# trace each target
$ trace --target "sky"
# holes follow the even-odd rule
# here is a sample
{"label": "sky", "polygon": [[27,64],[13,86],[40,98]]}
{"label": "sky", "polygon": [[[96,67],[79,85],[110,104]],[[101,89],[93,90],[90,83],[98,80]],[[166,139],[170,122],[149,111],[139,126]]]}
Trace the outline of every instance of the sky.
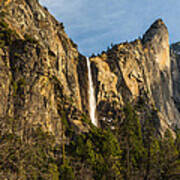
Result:
{"label": "sky", "polygon": [[170,43],[180,41],[180,0],[40,0],[40,4],[48,8],[49,12],[55,16],[58,21],[63,22],[65,27],[65,30],[68,35],[78,46],[79,51],[84,55],[89,56],[93,53],[95,54],[100,53],[104,50],[111,46],[111,43],[114,44],[120,43],[126,41],[131,41],[139,37],[141,37],[154,21],[159,18],[162,18],[168,28],[170,40]]}

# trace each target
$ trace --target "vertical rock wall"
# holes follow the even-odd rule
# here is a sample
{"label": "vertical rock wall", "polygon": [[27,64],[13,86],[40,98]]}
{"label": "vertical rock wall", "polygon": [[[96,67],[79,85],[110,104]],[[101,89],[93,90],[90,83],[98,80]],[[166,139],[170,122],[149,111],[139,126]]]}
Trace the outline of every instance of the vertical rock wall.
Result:
{"label": "vertical rock wall", "polygon": [[61,110],[67,106],[69,119],[73,121],[80,121],[79,112],[88,112],[88,106],[87,102],[88,96],[86,84],[88,80],[87,73],[86,59],[77,51],[77,46],[65,33],[63,24],[58,22],[51,16],[47,10],[39,5],[38,1],[13,0],[1,7],[1,25],[0,30],[5,38],[8,33],[8,37],[3,39],[6,45],[0,47],[0,93],[1,97],[0,104],[0,117],[11,117],[18,120],[19,132],[30,126],[41,126],[48,131],[50,131],[57,135],[57,136],[61,134]]}
{"label": "vertical rock wall", "polygon": [[[41,7],[36,0],[11,0],[5,2],[0,8],[1,17],[0,22],[0,31],[1,35],[0,48],[0,93],[1,97],[0,104],[0,118],[11,117],[19,121],[19,132],[25,132],[26,127],[42,125],[44,129],[52,132],[58,136],[61,134],[62,124],[62,110],[67,109],[67,119],[82,130],[87,128],[83,126],[81,113],[88,114],[89,110],[88,93],[88,79],[86,58],[79,53],[77,49],[77,45],[66,35],[63,24],[54,19],[50,14],[46,8]],[[164,132],[166,128],[180,124],[179,119],[179,72],[178,54],[176,52],[170,61],[169,48],[168,31],[163,21],[159,19],[152,25],[142,38],[129,43],[123,43],[115,45],[112,48],[98,56],[90,58],[97,104],[97,114],[99,121],[106,121],[110,122],[116,119],[120,118],[118,113],[125,104],[130,103],[135,105],[140,104],[140,100],[145,101],[149,109],[154,109],[158,118],[160,132]]]}
{"label": "vertical rock wall", "polygon": [[118,104],[120,109],[125,103],[131,102],[136,104],[139,102],[139,98],[142,98],[150,105],[148,106],[157,110],[157,116],[159,117],[160,131],[164,132],[168,127],[179,123],[179,113],[173,101],[173,90],[171,72],[171,65],[169,51],[169,42],[167,29],[161,18],[155,22],[153,24],[144,35],[142,39],[135,40],[134,42],[119,44],[114,46],[106,52],[104,52],[100,55],[96,57],[92,57],[91,60],[94,65],[94,77],[96,93],[98,114],[100,120],[107,119],[111,119],[111,115],[115,111],[114,104]]}

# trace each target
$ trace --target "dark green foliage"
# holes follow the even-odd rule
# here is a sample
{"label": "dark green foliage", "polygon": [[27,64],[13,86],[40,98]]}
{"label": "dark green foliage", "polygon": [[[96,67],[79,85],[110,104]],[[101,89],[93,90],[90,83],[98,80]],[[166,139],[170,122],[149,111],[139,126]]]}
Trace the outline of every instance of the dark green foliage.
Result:
{"label": "dark green foliage", "polygon": [[143,158],[144,174],[145,177],[144,178],[145,180],[148,179],[156,179],[159,173],[157,174],[158,169],[159,171],[159,165],[158,160],[160,151],[159,140],[155,126],[153,118],[152,114],[147,115],[147,119],[145,119],[145,121],[143,125],[143,144],[145,149],[145,153]]}
{"label": "dark green foliage", "polygon": [[93,54],[89,57],[91,58],[96,57],[94,53],[91,53]]}
{"label": "dark green foliage", "polygon": [[82,116],[81,121],[86,123],[88,124],[92,123],[91,122],[87,115],[86,114],[82,114]]}
{"label": "dark green foliage", "polygon": [[8,25],[4,20],[0,20],[0,46],[1,48],[5,46],[11,45],[13,41],[17,35],[16,35],[15,31],[11,30]]}
{"label": "dark green foliage", "polygon": [[15,97],[17,94],[18,85],[17,82],[13,82],[13,96]]}
{"label": "dark green foliage", "polygon": [[21,58],[21,54],[18,54],[16,51],[14,54],[15,59],[16,58]]}
{"label": "dark green foliage", "polygon": [[0,48],[4,47],[5,45],[5,41],[4,40],[0,40]]}
{"label": "dark green foliage", "polygon": [[158,158],[160,163],[159,164],[160,171],[160,176],[162,180],[168,180],[171,178],[172,178],[178,174],[180,175],[180,158],[177,150],[175,144],[175,140],[172,135],[169,129],[167,129],[165,133],[164,138],[160,140],[160,146],[161,152],[160,150],[159,158]]}
{"label": "dark green foliage", "polygon": [[28,127],[26,134],[22,135],[16,126],[18,120],[13,119],[9,117],[7,117],[0,120],[0,128],[4,127],[0,132],[0,177],[5,179],[8,178],[12,179],[12,177],[17,179],[21,177],[23,179],[49,179],[54,176],[54,180],[58,178],[58,170],[55,159],[53,154],[54,140],[53,136],[45,132],[39,127],[33,128],[35,127]]}
{"label": "dark green foliage", "polygon": [[124,109],[123,111],[124,111],[125,118],[122,123],[119,130],[118,135],[121,143],[122,155],[123,168],[124,167],[123,171],[124,176],[126,179],[130,179],[131,176],[140,176],[139,171],[139,170],[141,167],[142,161],[144,154],[144,150],[142,138],[141,127],[140,121],[135,111],[131,105],[129,104],[127,104]]}
{"label": "dark green foliage", "polygon": [[47,11],[48,11],[48,9],[45,5],[43,8]]}
{"label": "dark green foliage", "polygon": [[61,29],[64,30],[64,24],[62,23],[60,23]]}
{"label": "dark green foliage", "polygon": [[26,85],[27,84],[25,79],[23,78],[19,79],[18,81],[14,81],[12,84],[13,90],[13,96],[16,97],[17,95],[18,93],[22,99],[24,97],[24,93],[23,92]]}
{"label": "dark green foliage", "polygon": [[121,156],[121,152],[118,141],[115,137],[110,131],[98,129],[94,127],[89,133],[80,135],[75,137],[73,141],[71,141],[70,145],[67,147],[69,156],[70,156],[77,161],[82,162],[88,166],[88,168],[92,170],[94,175],[93,175],[95,179],[109,179],[120,178],[120,171],[121,167],[120,162]]}
{"label": "dark green foliage", "polygon": [[61,120],[63,125],[66,130],[67,128],[68,130],[69,126],[66,116],[66,112],[62,110],[61,113]]}
{"label": "dark green foliage", "polygon": [[25,41],[26,41],[33,44],[36,44],[37,42],[33,37],[27,34],[24,35]]}
{"label": "dark green foliage", "polygon": [[0,20],[0,26],[3,30],[3,28],[8,29],[8,24],[4,23],[6,22],[2,20],[1,22]]}
{"label": "dark green foliage", "polygon": [[76,43],[75,44],[71,38],[70,41],[72,45],[74,48],[78,48],[78,45]]}
{"label": "dark green foliage", "polygon": [[177,150],[180,156],[180,129],[176,127],[176,131],[175,129],[176,133],[176,141],[175,142]]}
{"label": "dark green foliage", "polygon": [[[129,179],[127,180],[136,179],[140,179],[149,180],[153,179],[157,180],[166,179],[178,179],[180,172],[180,157],[177,150],[179,142],[178,135],[176,141],[171,135],[170,131],[165,133],[164,138],[160,137],[157,131],[156,114],[154,110],[148,109],[149,115],[147,112],[146,116],[147,118],[141,124],[135,109],[132,105],[128,104],[122,109],[121,116],[122,119],[115,121],[113,125],[117,128],[113,131],[115,138],[119,140],[120,144],[121,154],[121,159],[118,161],[121,165],[120,173],[123,179]],[[145,108],[140,107],[136,106],[140,111],[144,111]],[[121,123],[118,122],[121,121]]]}
{"label": "dark green foliage", "polygon": [[74,180],[75,178],[75,177],[72,167],[67,164],[69,163],[64,163],[66,164],[62,164],[60,167],[60,179],[63,180]]}
{"label": "dark green foliage", "polygon": [[52,180],[59,180],[59,176],[60,174],[58,170],[57,164],[51,164],[53,163],[49,164],[49,169],[48,167],[50,175],[50,176]]}
{"label": "dark green foliage", "polygon": [[4,18],[7,13],[5,11],[1,10],[0,13],[0,18]]}
{"label": "dark green foliage", "polygon": [[[88,133],[77,133],[72,127],[68,118],[68,109],[63,108],[66,103],[64,99],[59,106],[59,112],[62,122],[62,141],[57,143],[54,136],[46,132],[39,126],[33,127],[29,124],[22,132],[19,128],[18,124],[19,120],[8,117],[0,119],[0,177],[3,179],[9,178],[9,179],[21,177],[23,179],[63,180],[84,179],[87,177],[97,180],[132,180],[136,179],[153,180],[178,180],[180,172],[180,131],[176,128],[176,139],[174,139],[169,129],[165,133],[164,138],[159,137],[155,127],[152,113],[148,115],[146,120],[141,124],[138,116],[134,108],[129,104],[124,107],[121,111],[122,120],[116,121],[116,129],[112,131],[107,127],[104,129],[94,127],[89,121],[86,115],[82,113],[82,121],[89,124],[90,128]],[[14,86],[15,89],[26,84],[25,80],[21,79]]]}

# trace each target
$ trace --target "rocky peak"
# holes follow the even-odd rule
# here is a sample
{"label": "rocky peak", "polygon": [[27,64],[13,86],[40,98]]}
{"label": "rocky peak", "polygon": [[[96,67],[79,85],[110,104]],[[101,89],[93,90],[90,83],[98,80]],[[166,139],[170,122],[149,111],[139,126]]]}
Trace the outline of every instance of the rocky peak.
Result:
{"label": "rocky peak", "polygon": [[154,43],[155,40],[155,43],[158,43],[158,41],[161,42],[164,37],[168,36],[168,32],[167,28],[162,19],[159,19],[155,21],[146,32],[143,36],[142,42],[144,43],[142,44],[145,44],[149,42]]}
{"label": "rocky peak", "polygon": [[[3,67],[8,64],[8,70],[4,67],[0,78],[5,85],[0,86],[0,94],[4,99],[0,106],[0,116],[12,116],[17,117],[25,122],[39,123],[49,130],[59,135],[61,123],[61,111],[59,110],[63,105],[69,108],[68,114],[73,123],[80,124],[81,117],[77,115],[82,111],[88,114],[89,110],[88,95],[88,87],[87,66],[85,57],[78,52],[77,47],[64,31],[63,24],[58,22],[48,11],[39,4],[37,0],[7,1],[8,4],[1,9],[5,15],[2,19],[17,36],[8,44],[0,49],[0,63]],[[163,121],[165,125],[160,126],[163,132],[170,124],[179,124],[178,120],[179,116],[172,100],[171,70],[170,64],[168,32],[166,26],[163,21],[160,19],[153,23],[144,35],[142,40],[138,40],[128,43],[122,43],[114,46],[106,52],[104,52],[99,56],[90,58],[97,103],[97,116],[100,120],[107,119],[108,121],[119,118],[118,110],[122,108],[127,102],[139,102],[140,97],[146,100],[149,107],[159,110],[158,114],[159,122]],[[62,102],[62,97],[71,101],[72,109],[69,103]],[[4,72],[8,72],[9,76],[4,77]],[[40,110],[41,114],[37,114]],[[28,116],[24,115],[31,114]]]}
{"label": "rocky peak", "polygon": [[[156,139],[159,134],[163,135],[168,128],[171,132],[174,125],[180,125],[180,54],[179,44],[172,46],[173,52],[170,65],[168,34],[167,29],[162,20],[157,20],[144,35],[142,40],[138,39],[132,42],[128,42],[115,45],[100,55],[90,58],[91,64],[91,70],[96,100],[96,115],[100,128],[93,127],[88,116],[90,111],[88,74],[86,58],[78,52],[77,47],[64,31],[63,24],[58,22],[48,11],[39,4],[37,0],[2,0],[0,8],[0,179],[83,179],[122,179],[124,171],[128,165],[128,176],[124,175],[124,179],[163,179],[155,176],[152,172],[159,172],[159,166],[162,173],[169,166],[168,162],[174,162],[174,152],[171,161],[165,159],[165,165],[162,159],[166,150],[162,153],[159,159],[155,157],[153,161],[158,169],[147,172],[153,174],[152,178],[144,175],[150,165],[144,164],[150,157],[148,152],[151,151],[151,147],[158,147],[154,152],[158,157],[162,145],[162,141],[151,141],[147,144],[142,142]],[[130,152],[133,148],[126,165],[126,152]],[[142,166],[136,167],[142,161]],[[168,147],[173,144],[166,143]],[[118,170],[122,168],[122,173]],[[169,148],[168,152],[172,154]]]}
{"label": "rocky peak", "polygon": [[148,49],[155,54],[156,54],[156,56],[155,58],[157,63],[162,71],[166,70],[170,71],[170,67],[169,48],[169,37],[167,28],[162,19],[158,19],[158,20],[154,22],[144,35],[142,39],[142,43],[144,47],[144,49]]}
{"label": "rocky peak", "polygon": [[[106,118],[107,121],[115,119],[114,112],[118,112],[117,108],[119,108],[128,102],[133,102],[138,103],[140,98],[144,99],[149,107],[149,109],[154,109],[156,112],[160,127],[158,128],[162,134],[166,129],[174,124],[179,124],[179,113],[172,99],[173,93],[171,70],[171,64],[169,50],[169,40],[167,28],[162,20],[160,19],[154,22],[144,35],[142,40],[138,40],[128,43],[117,44],[107,51],[96,57],[92,57],[91,60],[93,62],[94,78],[94,82],[96,91],[98,118],[104,122]],[[104,112],[108,114],[106,116]]]}

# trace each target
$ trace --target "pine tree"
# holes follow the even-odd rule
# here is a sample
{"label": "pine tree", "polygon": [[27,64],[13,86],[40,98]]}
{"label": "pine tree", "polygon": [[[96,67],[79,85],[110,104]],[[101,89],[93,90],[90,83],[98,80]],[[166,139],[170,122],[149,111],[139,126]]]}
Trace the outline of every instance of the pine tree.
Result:
{"label": "pine tree", "polygon": [[141,169],[140,164],[141,164],[144,152],[144,150],[142,140],[141,125],[136,113],[132,106],[128,104],[124,109],[124,112],[125,118],[122,124],[121,124],[119,132],[120,132],[120,138],[122,151],[122,162],[124,162],[124,172],[125,179],[131,179],[131,177],[139,177],[141,173],[140,170]]}
{"label": "pine tree", "polygon": [[143,157],[144,163],[144,180],[148,180],[156,178],[156,176],[158,176],[156,172],[156,169],[158,169],[158,161],[160,149],[159,145],[159,141],[157,137],[157,133],[155,127],[153,118],[152,114],[149,114],[144,122],[143,127],[143,142],[145,150],[145,156]]}
{"label": "pine tree", "polygon": [[175,145],[175,140],[172,135],[169,129],[167,129],[164,135],[164,138],[161,140],[160,145],[161,150],[160,157],[160,163],[159,165],[160,169],[160,173],[161,179],[166,180],[168,180],[176,176],[176,170],[178,167],[178,152]]}

